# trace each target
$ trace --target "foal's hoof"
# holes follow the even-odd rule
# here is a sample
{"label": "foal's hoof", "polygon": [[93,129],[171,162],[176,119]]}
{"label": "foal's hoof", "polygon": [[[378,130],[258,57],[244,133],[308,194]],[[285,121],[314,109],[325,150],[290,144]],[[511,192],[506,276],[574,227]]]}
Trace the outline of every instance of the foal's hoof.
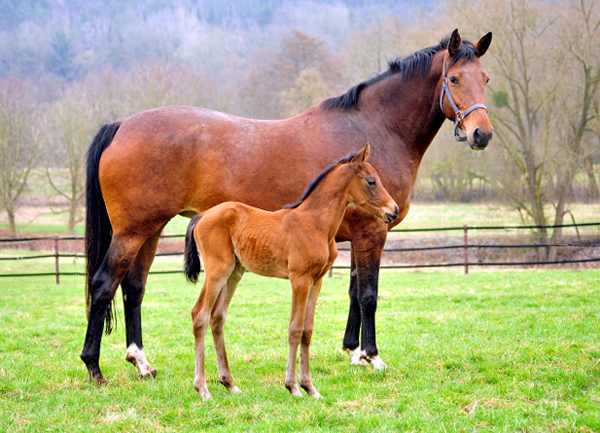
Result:
{"label": "foal's hoof", "polygon": [[234,385],[233,387],[227,389],[232,393],[235,394],[239,394],[243,392],[238,388],[238,387]]}
{"label": "foal's hoof", "polygon": [[210,393],[207,389],[199,389],[197,390],[202,400],[206,401],[212,399],[212,395]]}
{"label": "foal's hoof", "polygon": [[296,386],[297,387],[287,386],[286,384],[286,387],[289,391],[292,396],[299,398],[303,398],[303,396],[298,387]]}
{"label": "foal's hoof", "polygon": [[157,372],[154,368],[150,368],[150,369],[140,374],[140,378],[143,379],[151,377],[156,378],[157,376]]}

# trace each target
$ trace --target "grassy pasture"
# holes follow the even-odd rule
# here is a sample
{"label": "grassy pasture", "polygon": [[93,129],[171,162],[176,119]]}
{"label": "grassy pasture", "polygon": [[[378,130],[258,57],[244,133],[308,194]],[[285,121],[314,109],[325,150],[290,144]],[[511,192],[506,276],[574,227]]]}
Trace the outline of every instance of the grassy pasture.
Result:
{"label": "grassy pasture", "polygon": [[125,362],[124,324],[103,340],[101,363],[108,385],[99,387],[88,382],[85,367],[79,358],[86,326],[82,277],[63,277],[61,286],[55,286],[52,278],[0,279],[0,431],[147,431],[151,432],[220,431],[405,431],[600,432],[600,271],[506,271],[496,272],[381,272],[377,343],[389,369],[386,373],[349,365],[348,356],[340,351],[347,310],[347,273],[341,271],[326,279],[317,309],[311,364],[314,384],[324,397],[320,400],[292,398],[283,385],[287,352],[286,333],[290,302],[289,282],[246,274],[233,301],[225,332],[232,371],[243,395],[231,395],[218,383],[214,351],[209,336],[207,370],[213,401],[202,402],[193,388],[193,341],[189,312],[200,288],[184,282],[182,275],[151,275],[143,307],[146,354],[159,373],[157,379],[139,380],[135,368]]}

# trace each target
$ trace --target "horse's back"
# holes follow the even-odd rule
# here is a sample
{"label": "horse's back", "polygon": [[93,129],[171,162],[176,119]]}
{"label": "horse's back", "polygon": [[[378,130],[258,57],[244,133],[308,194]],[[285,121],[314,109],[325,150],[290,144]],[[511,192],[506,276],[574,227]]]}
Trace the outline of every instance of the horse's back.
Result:
{"label": "horse's back", "polygon": [[305,136],[302,140],[296,130],[300,123],[294,120],[270,121],[248,119],[196,107],[181,106],[161,108],[142,112],[123,120],[111,144],[101,157],[99,171],[100,183],[114,229],[125,231],[145,225],[152,231],[179,213],[198,213],[227,200],[248,203],[266,209],[275,210],[296,200],[312,175],[330,161],[326,156],[310,159],[305,146],[321,146],[318,142],[308,143]]}

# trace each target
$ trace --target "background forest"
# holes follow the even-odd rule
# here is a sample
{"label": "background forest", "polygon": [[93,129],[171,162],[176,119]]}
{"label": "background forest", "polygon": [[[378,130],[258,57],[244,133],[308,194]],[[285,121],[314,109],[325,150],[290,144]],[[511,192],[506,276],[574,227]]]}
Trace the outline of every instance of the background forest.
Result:
{"label": "background forest", "polygon": [[[425,156],[414,193],[414,200],[461,201],[493,201],[519,210],[524,221],[539,225],[564,223],[569,217],[570,202],[599,202],[600,148],[600,7],[596,0],[521,1],[472,0],[375,1],[189,0],[0,0],[0,210],[9,230],[16,233],[18,208],[29,200],[41,200],[68,216],[71,233],[82,216],[86,149],[100,126],[145,109],[168,105],[192,104],[247,117],[273,119],[291,116],[331,96],[336,96],[387,67],[387,61],[435,44],[457,27],[465,38],[475,41],[490,30],[495,38],[482,63],[492,77],[488,90],[488,110],[495,127],[495,138],[485,152],[475,152],[454,141],[449,123],[440,133]],[[560,236],[560,229],[547,235]]]}

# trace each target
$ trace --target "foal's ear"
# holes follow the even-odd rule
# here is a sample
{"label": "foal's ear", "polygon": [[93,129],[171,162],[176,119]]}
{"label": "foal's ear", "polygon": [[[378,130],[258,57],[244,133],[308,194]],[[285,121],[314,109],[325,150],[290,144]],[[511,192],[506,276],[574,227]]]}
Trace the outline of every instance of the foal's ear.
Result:
{"label": "foal's ear", "polygon": [[368,157],[370,153],[370,144],[367,144],[365,148],[361,149],[352,159],[351,161],[352,165],[356,168],[357,167],[365,161]]}
{"label": "foal's ear", "polygon": [[462,39],[458,31],[458,29],[455,29],[452,33],[448,44],[448,48],[447,48],[449,56],[452,57],[457,53],[459,49],[462,44]]}
{"label": "foal's ear", "polygon": [[475,47],[479,52],[481,57],[485,54],[489,47],[491,43],[492,39],[492,32],[489,32],[485,35],[476,43]]}

